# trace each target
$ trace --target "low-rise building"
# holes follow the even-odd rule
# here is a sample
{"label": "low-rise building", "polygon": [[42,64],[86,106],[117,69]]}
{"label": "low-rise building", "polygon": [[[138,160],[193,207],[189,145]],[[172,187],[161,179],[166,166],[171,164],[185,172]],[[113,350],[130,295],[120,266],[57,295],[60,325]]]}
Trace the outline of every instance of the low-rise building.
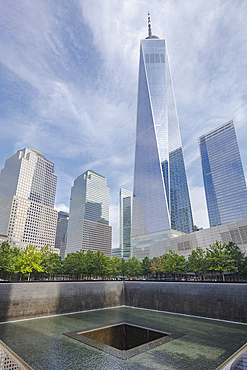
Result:
{"label": "low-rise building", "polygon": [[146,235],[142,235],[137,239],[132,240],[132,254],[141,260],[146,256],[150,258],[157,257],[169,252],[171,250],[183,255],[187,258],[191,253],[193,249],[194,251],[198,246],[205,250],[217,241],[228,244],[231,240],[239,247],[241,251],[247,254],[247,219],[242,219],[244,220],[235,221],[225,224],[201,230],[188,234],[183,234],[179,236],[171,235],[171,237],[167,231],[160,232],[160,235],[154,235],[150,234],[150,240],[144,240],[144,244],[141,239]]}

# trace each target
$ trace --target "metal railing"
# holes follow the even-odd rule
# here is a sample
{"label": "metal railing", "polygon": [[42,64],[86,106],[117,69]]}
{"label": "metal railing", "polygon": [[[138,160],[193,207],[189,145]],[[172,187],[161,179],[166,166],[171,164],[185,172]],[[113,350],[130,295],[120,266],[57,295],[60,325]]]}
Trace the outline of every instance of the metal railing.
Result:
{"label": "metal railing", "polygon": [[5,344],[0,340],[0,370],[32,370],[32,368],[28,365],[14,352]]}
{"label": "metal railing", "polygon": [[[246,354],[247,356],[247,344],[246,344],[243,346],[228,359],[220,366],[216,368],[218,369],[215,370],[243,370],[247,369]],[[239,358],[239,362],[238,360]]]}

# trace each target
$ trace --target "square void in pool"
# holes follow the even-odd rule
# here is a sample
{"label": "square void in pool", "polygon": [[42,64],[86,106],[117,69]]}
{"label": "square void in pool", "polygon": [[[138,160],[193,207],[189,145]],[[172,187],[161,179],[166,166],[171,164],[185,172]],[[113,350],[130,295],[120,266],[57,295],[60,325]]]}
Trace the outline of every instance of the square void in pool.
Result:
{"label": "square void in pool", "polygon": [[82,342],[110,354],[122,359],[127,359],[136,355],[180,337],[185,334],[179,333],[169,333],[154,329],[140,326],[124,322],[109,326],[99,327],[91,330],[83,331],[76,331],[65,333],[63,334],[67,336]]}

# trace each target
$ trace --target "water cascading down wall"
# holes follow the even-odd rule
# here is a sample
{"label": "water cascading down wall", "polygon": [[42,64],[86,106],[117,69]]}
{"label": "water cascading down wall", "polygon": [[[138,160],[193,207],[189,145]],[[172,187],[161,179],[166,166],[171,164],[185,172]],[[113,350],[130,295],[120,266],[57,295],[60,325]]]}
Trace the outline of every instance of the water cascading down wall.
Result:
{"label": "water cascading down wall", "polygon": [[150,282],[146,281],[94,281],[90,282],[49,282],[11,283],[0,283],[0,322],[68,313],[122,306],[126,306],[205,317],[247,323],[247,284],[217,283]]}

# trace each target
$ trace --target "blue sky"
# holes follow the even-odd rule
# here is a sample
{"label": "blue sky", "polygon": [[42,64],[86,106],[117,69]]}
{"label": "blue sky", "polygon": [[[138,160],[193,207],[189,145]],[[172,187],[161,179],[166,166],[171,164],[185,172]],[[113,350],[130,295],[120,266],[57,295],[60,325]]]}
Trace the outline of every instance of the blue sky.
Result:
{"label": "blue sky", "polygon": [[147,36],[147,12],[151,13],[152,28],[154,34],[167,40],[168,49],[175,93],[194,219],[198,226],[208,227],[208,223],[200,160],[197,140],[199,136],[232,119],[235,125],[244,169],[247,174],[247,103],[247,2],[235,0],[156,0],[152,1],[142,0],[92,0],[41,0],[0,0],[0,168],[3,168],[7,158],[23,147],[32,147],[38,149],[55,164],[55,172],[58,176],[56,199],[56,210],[68,210],[71,187],[75,178],[88,169],[94,170],[106,177],[110,188],[110,223],[113,227],[113,246],[117,248],[119,236],[119,194],[120,186],[132,191],[136,115],[139,45],[139,41]]}

